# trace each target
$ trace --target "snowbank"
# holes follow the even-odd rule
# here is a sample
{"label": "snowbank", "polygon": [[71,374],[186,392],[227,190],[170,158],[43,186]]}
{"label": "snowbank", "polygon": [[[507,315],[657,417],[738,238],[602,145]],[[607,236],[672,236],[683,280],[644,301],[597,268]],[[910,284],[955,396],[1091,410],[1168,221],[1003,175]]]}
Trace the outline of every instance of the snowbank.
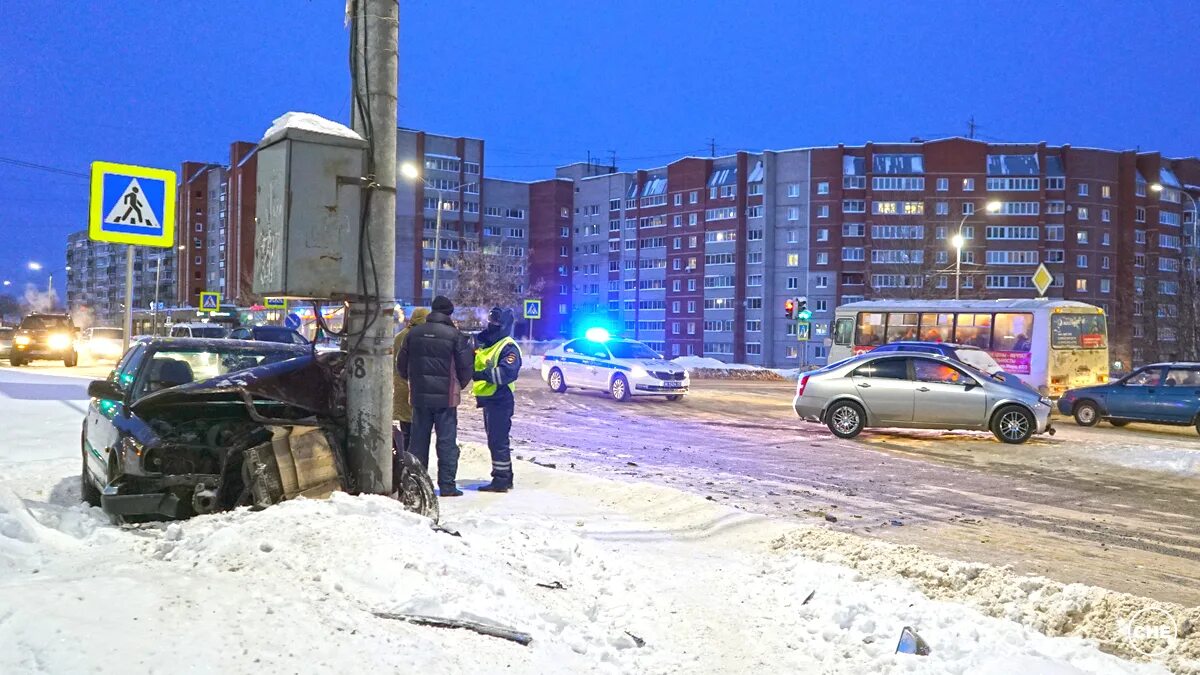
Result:
{"label": "snowbank", "polygon": [[288,112],[274,120],[272,125],[264,134],[259,144],[266,145],[282,137],[287,129],[295,129],[318,133],[323,133],[358,140],[363,140],[359,134],[343,124],[323,118],[312,113],[294,112]]}

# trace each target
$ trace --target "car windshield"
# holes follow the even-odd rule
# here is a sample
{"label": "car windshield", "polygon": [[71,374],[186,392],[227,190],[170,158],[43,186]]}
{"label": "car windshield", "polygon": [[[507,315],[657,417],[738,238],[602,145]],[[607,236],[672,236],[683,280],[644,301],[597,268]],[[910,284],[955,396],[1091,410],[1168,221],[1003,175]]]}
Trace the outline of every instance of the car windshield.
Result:
{"label": "car windshield", "polygon": [[659,355],[648,347],[640,342],[625,342],[619,341],[606,344],[615,359],[658,359]]}
{"label": "car windshield", "polygon": [[201,326],[191,328],[192,337],[205,338],[222,338],[226,336],[226,331],[224,328],[217,326]]}
{"label": "car windshield", "polygon": [[253,328],[253,336],[255,340],[262,341],[290,344],[307,344],[307,340],[297,332],[287,328],[267,326],[261,326]]}
{"label": "car windshield", "polygon": [[21,329],[34,330],[62,328],[68,328],[70,325],[66,317],[34,316],[28,316],[23,318],[19,326]]}
{"label": "car windshield", "polygon": [[1003,370],[1001,366],[985,351],[980,349],[957,348],[955,351],[955,359],[972,366],[981,371],[988,374],[992,374]]}
{"label": "car windshield", "polygon": [[116,328],[94,328],[91,335],[92,339],[109,339],[118,340],[123,338],[123,330]]}
{"label": "car windshield", "polygon": [[151,358],[152,365],[155,361],[177,361],[185,363],[188,368],[176,367],[174,371],[187,373],[190,369],[191,377],[175,384],[183,384],[189,381],[201,381],[229,373],[302,356],[305,352],[271,343],[264,343],[262,347],[227,347],[221,346],[184,349],[167,348],[156,351]]}

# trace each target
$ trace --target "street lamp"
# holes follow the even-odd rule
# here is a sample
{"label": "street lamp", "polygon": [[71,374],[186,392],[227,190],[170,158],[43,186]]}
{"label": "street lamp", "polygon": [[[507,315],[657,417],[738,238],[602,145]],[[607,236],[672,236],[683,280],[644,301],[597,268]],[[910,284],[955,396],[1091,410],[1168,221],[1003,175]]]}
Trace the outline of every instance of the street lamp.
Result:
{"label": "street lamp", "polygon": [[419,170],[414,164],[407,162],[401,165],[401,174],[411,181],[421,180],[425,188],[435,191],[438,195],[435,231],[432,285],[431,297],[436,297],[438,293],[438,276],[440,265],[440,238],[442,226],[442,210],[446,205],[442,189],[432,186],[428,180],[421,177]]}
{"label": "street lamp", "polygon": [[[955,300],[960,300],[961,260],[962,247],[966,244],[962,232],[966,221],[973,213],[964,214],[960,222],[956,233],[951,239],[951,245],[956,249],[955,278]],[[1001,203],[997,201],[992,201],[986,204],[985,210],[989,214],[994,214],[999,212],[1002,207]]]}
{"label": "street lamp", "polygon": [[1157,193],[1161,193],[1163,190],[1163,184],[1155,182],[1149,185],[1151,191]]}
{"label": "street lamp", "polygon": [[[48,296],[53,294],[53,276],[57,269],[50,272],[48,276],[47,294]],[[30,261],[27,265],[28,269],[32,271],[40,271],[44,269],[44,267],[41,263],[34,261]],[[71,266],[67,265],[61,270],[68,272],[71,270]],[[9,285],[6,281],[5,285]]]}

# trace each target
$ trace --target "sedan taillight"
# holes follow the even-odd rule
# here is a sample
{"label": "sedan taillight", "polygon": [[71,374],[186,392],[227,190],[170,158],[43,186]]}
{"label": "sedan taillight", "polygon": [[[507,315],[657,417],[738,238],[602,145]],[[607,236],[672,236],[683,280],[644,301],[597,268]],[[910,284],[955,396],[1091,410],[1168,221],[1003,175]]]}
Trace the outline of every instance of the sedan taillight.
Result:
{"label": "sedan taillight", "polygon": [[799,378],[797,389],[796,396],[799,397],[803,396],[809,377],[808,375],[804,375]]}

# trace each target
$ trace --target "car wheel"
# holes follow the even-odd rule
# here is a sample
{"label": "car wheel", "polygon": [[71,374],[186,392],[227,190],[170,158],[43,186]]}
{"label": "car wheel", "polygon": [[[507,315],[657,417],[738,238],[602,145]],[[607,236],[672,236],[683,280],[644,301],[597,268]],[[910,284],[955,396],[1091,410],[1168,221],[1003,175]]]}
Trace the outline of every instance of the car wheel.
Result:
{"label": "car wheel", "polygon": [[991,429],[994,435],[1004,443],[1015,444],[1025,443],[1033,433],[1036,425],[1036,420],[1031,412],[1021,406],[1009,405],[1000,409],[993,418]]}
{"label": "car wheel", "polygon": [[610,394],[615,401],[622,402],[628,401],[630,397],[629,386],[626,378],[622,375],[618,374],[612,380],[610,384]]}
{"label": "car wheel", "polygon": [[1073,411],[1073,415],[1075,420],[1079,426],[1088,427],[1096,426],[1100,419],[1100,414],[1098,408],[1095,403],[1089,400],[1085,400],[1077,403]]}
{"label": "car wheel", "polygon": [[72,352],[64,358],[64,366],[69,368],[77,365],[78,360],[78,356],[77,352]]}
{"label": "car wheel", "polygon": [[1110,424],[1115,427],[1124,427],[1130,424],[1130,420],[1110,420]]}
{"label": "car wheel", "polygon": [[861,406],[853,402],[843,401],[834,404],[828,411],[826,417],[828,427],[839,438],[848,439],[856,437],[863,429],[865,425],[865,414]]}
{"label": "car wheel", "polygon": [[22,367],[23,363],[21,359],[17,357],[12,357],[9,359],[11,367],[18,367],[16,368]]}
{"label": "car wheel", "polygon": [[86,453],[86,447],[82,451],[82,463],[80,480],[82,501],[86,503],[90,506],[97,507],[101,505],[101,494],[99,489],[90,478]]}
{"label": "car wheel", "polygon": [[548,383],[551,390],[556,393],[563,393],[567,389],[562,371],[557,368],[553,368],[550,372],[548,378]]}
{"label": "car wheel", "polygon": [[394,487],[397,491],[397,498],[403,505],[406,510],[428,517],[435,523],[440,519],[439,502],[434,490],[433,482],[425,468],[414,455],[406,451],[399,450],[400,467],[398,482]]}
{"label": "car wheel", "polygon": [[675,394],[673,395],[667,395],[666,397],[667,401],[673,402],[677,402],[683,399],[683,395],[679,394]]}

